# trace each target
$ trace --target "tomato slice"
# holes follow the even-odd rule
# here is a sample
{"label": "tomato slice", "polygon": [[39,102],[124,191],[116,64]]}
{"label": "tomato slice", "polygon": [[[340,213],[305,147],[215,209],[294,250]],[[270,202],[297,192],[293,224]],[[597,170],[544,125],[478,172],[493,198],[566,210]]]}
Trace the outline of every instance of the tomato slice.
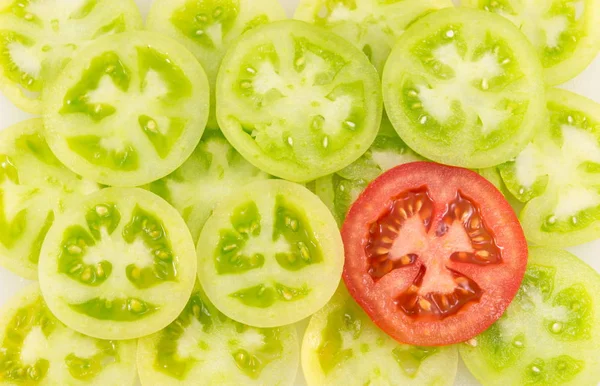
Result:
{"label": "tomato slice", "polygon": [[222,312],[230,318],[245,324],[258,327],[277,327],[297,322],[311,315],[325,305],[334,294],[340,281],[344,261],[343,244],[337,224],[324,204],[312,193],[300,185],[280,180],[266,180],[251,183],[220,202],[204,226],[197,246],[198,264],[198,275],[202,286],[211,302]]}
{"label": "tomato slice", "polygon": [[425,347],[400,344],[379,329],[349,295],[343,284],[328,304],[312,316],[305,333],[302,345],[302,366],[308,386],[363,385],[424,385],[447,386],[453,385],[457,371],[458,353],[456,346],[436,347]]}
{"label": "tomato slice", "polygon": [[147,25],[149,29],[174,38],[189,49],[196,57],[207,73],[211,87],[211,110],[207,128],[218,129],[215,113],[215,97],[214,90],[217,76],[223,57],[229,48],[238,37],[252,28],[278,20],[282,20],[286,18],[285,12],[279,0],[154,0],[148,16]]}
{"label": "tomato slice", "polygon": [[269,174],[296,182],[306,182],[340,170],[358,159],[373,142],[380,124],[382,111],[381,87],[378,74],[366,57],[354,46],[331,32],[301,21],[287,20],[272,23],[252,29],[235,42],[223,60],[217,81],[217,118],[222,131],[232,145],[251,163]]}
{"label": "tomato slice", "polygon": [[445,8],[416,21],[399,39],[386,64],[383,76],[383,92],[386,110],[393,125],[403,140],[419,154],[434,161],[469,168],[483,168],[492,167],[512,159],[525,147],[539,125],[543,123],[544,103],[544,87],[541,64],[526,37],[509,21],[495,14],[467,8]]}
{"label": "tomato slice", "polygon": [[2,0],[0,5],[0,89],[18,107],[28,112],[38,114],[42,112],[41,96],[47,85],[51,83],[65,65],[77,51],[99,37],[142,28],[143,21],[135,2],[131,0],[73,0],[69,1],[51,0]]}
{"label": "tomato slice", "polygon": [[390,52],[398,37],[416,20],[439,9],[453,6],[452,0],[412,0],[392,1],[370,0],[355,1],[341,0],[301,0],[294,15],[295,19],[306,21],[328,29],[350,41],[366,55],[377,69],[381,73]]}
{"label": "tomato slice", "polygon": [[541,247],[531,247],[528,267],[520,290],[515,299],[502,317],[481,335],[465,344],[460,345],[460,353],[465,363],[474,376],[484,385],[597,385],[600,381],[600,287],[600,275],[577,257],[565,251]]}
{"label": "tomato slice", "polygon": [[99,183],[114,186],[139,186],[163,177],[178,168],[192,153],[202,137],[209,114],[209,84],[203,68],[189,51],[172,39],[152,32],[130,32],[102,38],[79,51],[44,95],[44,120],[47,141],[59,160],[76,173]]}
{"label": "tomato slice", "polygon": [[593,61],[600,49],[600,1],[595,0],[461,0],[461,5],[475,7],[504,16],[515,24],[529,39],[538,53],[544,68],[545,81],[551,85],[555,85],[566,82],[580,73]]}
{"label": "tomato slice", "polygon": [[172,386],[186,384],[198,384],[197,379],[202,379],[202,385],[208,386],[231,385],[257,386],[264,385],[290,386],[294,384],[299,362],[299,347],[296,327],[292,325],[275,328],[257,328],[245,325],[228,318],[216,309],[210,302],[198,284],[185,308],[176,320],[160,332],[140,339],[138,345],[137,361],[142,386]]}
{"label": "tomato slice", "polygon": [[69,327],[83,334],[101,339],[134,339],[154,333],[167,326],[181,313],[191,294],[195,283],[197,262],[192,239],[185,223],[177,211],[161,198],[145,190],[139,189],[107,188],[86,197],[55,220],[45,239],[40,253],[39,270],[40,289],[51,312]]}
{"label": "tomato slice", "polygon": [[58,320],[50,311],[43,300],[38,284],[31,284],[11,299],[3,308],[0,314],[0,384],[7,385],[132,385],[136,377],[136,342],[131,340],[123,341],[95,339],[73,331]]}
{"label": "tomato slice", "polygon": [[523,232],[513,211],[502,195],[492,184],[472,171],[426,162],[418,162],[402,165],[388,171],[371,183],[350,209],[342,229],[346,258],[343,277],[350,293],[378,326],[400,342],[426,346],[451,344],[467,340],[480,333],[500,317],[517,292],[527,264],[527,247]]}
{"label": "tomato slice", "polygon": [[537,245],[560,247],[576,245],[592,241],[600,237],[600,104],[582,96],[561,89],[550,89],[547,93],[548,120],[546,124],[539,129],[532,141],[514,160],[499,166],[502,177],[511,193],[525,205],[520,217],[527,239]]}

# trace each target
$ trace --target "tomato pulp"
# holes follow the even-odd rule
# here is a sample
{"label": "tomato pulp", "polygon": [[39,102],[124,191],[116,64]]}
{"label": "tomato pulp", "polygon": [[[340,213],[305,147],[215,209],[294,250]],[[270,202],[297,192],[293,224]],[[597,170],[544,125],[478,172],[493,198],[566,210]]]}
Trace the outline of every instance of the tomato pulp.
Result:
{"label": "tomato pulp", "polygon": [[502,195],[492,184],[472,171],[426,162],[416,162],[398,166],[385,173],[370,184],[350,209],[342,229],[346,258],[343,277],[350,293],[379,327],[400,342],[425,346],[446,345],[466,341],[482,332],[501,316],[516,294],[523,278],[527,262],[527,246],[522,229],[514,212]]}

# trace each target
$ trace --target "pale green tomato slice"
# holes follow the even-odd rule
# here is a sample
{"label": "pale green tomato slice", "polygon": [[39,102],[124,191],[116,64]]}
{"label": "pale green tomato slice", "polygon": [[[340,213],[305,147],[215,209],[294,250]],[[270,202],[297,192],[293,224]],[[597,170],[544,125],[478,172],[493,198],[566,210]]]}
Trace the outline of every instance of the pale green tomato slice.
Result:
{"label": "pale green tomato slice", "polygon": [[133,385],[136,377],[136,341],[101,340],[85,336],[67,327],[54,316],[47,307],[37,284],[32,284],[11,299],[0,312],[0,384],[10,386],[26,385],[35,386],[69,385],[73,386],[84,385]]}
{"label": "pale green tomato slice", "polygon": [[512,161],[500,166],[500,170],[507,187],[515,197],[526,204],[520,216],[526,237],[534,244],[561,247],[580,244],[600,238],[600,105],[584,97],[560,89],[552,89],[547,92],[548,122],[538,131],[530,144]]}
{"label": "pale green tomato slice", "polygon": [[423,160],[423,158],[414,153],[397,135],[386,116],[384,115],[379,132],[374,142],[367,152],[356,161],[347,167],[331,175],[317,179],[315,183],[315,192],[329,208],[340,226],[343,222],[350,207],[370,182],[386,171],[401,164]]}
{"label": "pale green tomato slice", "polygon": [[199,279],[210,300],[222,313],[239,322],[258,327],[276,327],[294,323],[311,315],[326,304],[334,293],[340,280],[344,261],[343,245],[337,224],[325,205],[312,193],[301,185],[281,180],[267,180],[252,183],[220,202],[204,226],[197,246]]}
{"label": "pale green tomato slice", "polygon": [[193,241],[185,223],[176,210],[161,198],[145,190],[128,188],[107,188],[89,196],[57,219],[50,229],[43,244],[39,264],[39,277],[42,293],[51,311],[65,324],[78,332],[101,339],[132,339],[155,333],[170,324],[180,313],[185,306],[194,287],[197,263]]}
{"label": "pale green tomato slice", "polygon": [[197,241],[203,226],[218,202],[253,181],[266,179],[270,177],[246,161],[227,141],[219,131],[208,131],[203,137],[200,143],[190,158],[178,169],[166,177],[150,184],[149,189],[156,194],[160,195],[178,210],[186,222],[192,234],[193,239]]}
{"label": "pale green tomato slice", "polygon": [[99,185],[75,174],[62,165],[50,150],[43,136],[43,124],[41,119],[32,119],[0,131],[0,265],[28,279],[36,279],[39,256],[44,238],[56,216],[63,212],[68,205],[75,205],[84,196],[100,189]]}
{"label": "pale green tomato slice", "polygon": [[250,386],[254,385],[283,386],[290,386],[294,384],[299,362],[299,347],[296,329],[294,325],[275,328],[255,328],[231,320],[216,309],[198,286],[181,315],[171,324],[163,330],[153,335],[143,338],[139,342],[137,360],[142,386],[162,386],[200,384],[207,386],[238,385]]}
{"label": "pale green tomato slice", "polygon": [[592,62],[600,50],[600,1],[596,0],[461,0],[461,5],[474,7],[501,15],[513,22],[529,39],[538,53],[544,68],[544,77],[547,84],[554,85],[566,82],[580,73]]}
{"label": "pale green tomato slice", "polygon": [[142,29],[142,18],[134,0],[0,0],[0,90],[18,107],[28,112],[38,114],[42,112],[41,94],[76,52],[98,37],[120,33],[126,31]]}
{"label": "pale green tomato slice", "polygon": [[174,38],[188,48],[196,57],[207,73],[211,88],[211,110],[207,128],[218,129],[215,112],[216,102],[214,93],[217,75],[223,58],[227,50],[238,37],[252,28],[278,20],[286,19],[285,11],[278,0],[154,0],[147,21],[147,28]]}
{"label": "pale green tomato slice", "polygon": [[177,169],[192,153],[204,132],[209,110],[209,86],[205,72],[189,51],[172,39],[150,32],[132,32],[101,38],[79,51],[44,95],[44,119],[48,143],[59,159],[72,170],[95,181],[111,186],[139,186],[161,178]]}
{"label": "pale green tomato slice", "polygon": [[386,107],[390,120],[401,137],[412,149],[426,158],[442,163],[476,169],[491,167],[510,160],[525,147],[539,125],[543,123],[544,103],[544,87],[540,62],[527,39],[511,22],[497,15],[469,8],[449,8],[440,10],[417,21],[400,37],[386,65],[383,76],[383,90]]}
{"label": "pale green tomato slice", "polygon": [[342,284],[338,291],[327,305],[312,316],[304,337],[301,351],[303,372],[309,386],[344,385],[409,385],[448,386],[453,385],[458,365],[458,351],[455,346],[437,347],[423,347],[400,344],[387,335],[375,325],[348,293]]}
{"label": "pale green tomato slice", "polygon": [[340,170],[356,160],[368,149],[377,134],[382,114],[380,83],[376,71],[361,52],[342,38],[321,28],[299,21],[289,20],[271,23],[249,31],[234,43],[223,60],[217,83],[217,116],[221,129],[231,144],[252,164],[270,174],[297,182],[306,182]]}
{"label": "pale green tomato slice", "polygon": [[452,0],[301,0],[293,18],[318,25],[334,32],[351,42],[367,56],[380,73],[382,72],[386,61],[399,36],[416,20],[430,13],[440,9],[453,6]]}
{"label": "pale green tomato slice", "polygon": [[600,275],[590,267],[570,253],[559,250],[538,247],[530,249],[528,268],[520,291],[501,319],[482,334],[460,347],[460,353],[470,371],[482,384],[502,386],[511,385],[574,385],[597,385],[600,381]]}

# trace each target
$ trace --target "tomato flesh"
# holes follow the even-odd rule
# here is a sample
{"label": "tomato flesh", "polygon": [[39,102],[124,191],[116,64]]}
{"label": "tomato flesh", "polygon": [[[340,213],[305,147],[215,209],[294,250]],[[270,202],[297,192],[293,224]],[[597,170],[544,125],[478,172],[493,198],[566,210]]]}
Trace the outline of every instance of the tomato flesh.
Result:
{"label": "tomato flesh", "polygon": [[401,342],[418,345],[444,345],[465,341],[480,333],[500,317],[517,292],[523,277],[527,260],[527,247],[522,230],[514,213],[500,192],[490,183],[475,173],[468,170],[424,162],[417,162],[399,166],[383,174],[370,185],[351,208],[342,229],[346,255],[344,278],[349,291],[375,322],[390,335]]}

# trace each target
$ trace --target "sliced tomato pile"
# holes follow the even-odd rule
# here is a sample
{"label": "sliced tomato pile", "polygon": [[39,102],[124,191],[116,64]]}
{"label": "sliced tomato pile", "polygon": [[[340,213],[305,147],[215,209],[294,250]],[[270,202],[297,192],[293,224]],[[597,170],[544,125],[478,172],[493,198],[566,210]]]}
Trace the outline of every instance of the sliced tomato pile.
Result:
{"label": "sliced tomato pile", "polygon": [[527,262],[527,245],[516,215],[502,195],[491,183],[472,171],[426,162],[416,162],[399,166],[385,173],[371,183],[350,209],[342,229],[346,258],[343,277],[350,293],[378,326],[398,341],[409,344],[429,346],[452,344],[468,340],[484,331],[501,316],[516,294],[523,278]]}

